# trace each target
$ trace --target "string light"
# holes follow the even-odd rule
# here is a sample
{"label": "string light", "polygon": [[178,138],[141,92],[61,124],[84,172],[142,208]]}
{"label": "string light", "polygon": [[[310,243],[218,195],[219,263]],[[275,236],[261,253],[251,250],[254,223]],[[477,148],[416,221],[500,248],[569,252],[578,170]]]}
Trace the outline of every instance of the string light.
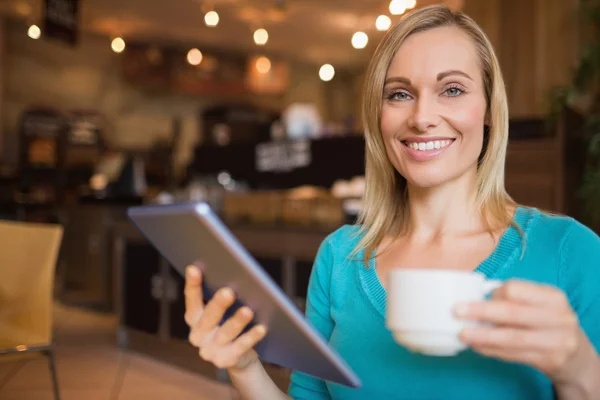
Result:
{"label": "string light", "polygon": [[321,80],[327,82],[332,80],[335,74],[335,70],[333,66],[329,64],[325,64],[320,68],[319,72],[319,76]]}
{"label": "string light", "polygon": [[261,56],[256,61],[255,66],[258,72],[262,74],[266,74],[270,71],[271,67],[271,63],[269,59],[267,57]]}
{"label": "string light", "polygon": [[203,56],[202,52],[198,49],[196,48],[192,48],[187,54],[187,59],[188,63],[194,66],[198,65],[202,62]]}
{"label": "string light", "polygon": [[413,9],[416,5],[416,0],[406,0],[406,9]]}
{"label": "string light", "polygon": [[268,32],[264,29],[262,28],[258,28],[254,33],[254,40],[257,45],[265,45],[267,42],[269,38]]}
{"label": "string light", "polygon": [[116,53],[121,53],[125,50],[126,46],[125,41],[120,37],[118,37],[112,40],[111,46],[112,50]]}
{"label": "string light", "polygon": [[391,19],[386,15],[380,15],[376,20],[376,29],[379,31],[386,31],[390,28],[391,24]]}
{"label": "string light", "polygon": [[41,36],[41,29],[36,25],[31,25],[28,30],[28,36],[33,39],[36,40],[40,38]]}
{"label": "string light", "polygon": [[365,48],[368,43],[368,37],[366,33],[362,32],[359,31],[354,34],[351,41],[352,45],[355,49],[361,49]]}
{"label": "string light", "polygon": [[391,0],[390,4],[389,5],[389,10],[392,15],[399,15],[403,14],[406,10],[407,6],[407,4],[406,0]]}
{"label": "string light", "polygon": [[220,20],[219,14],[215,11],[210,11],[205,14],[204,21],[205,19],[205,24],[210,27],[214,27],[217,26]]}

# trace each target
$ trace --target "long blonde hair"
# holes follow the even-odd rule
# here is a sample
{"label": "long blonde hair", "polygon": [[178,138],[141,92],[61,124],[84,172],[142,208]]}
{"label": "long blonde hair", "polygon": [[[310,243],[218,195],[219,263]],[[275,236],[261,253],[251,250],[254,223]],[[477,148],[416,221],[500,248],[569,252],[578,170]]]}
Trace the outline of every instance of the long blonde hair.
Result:
{"label": "long blonde hair", "polygon": [[504,188],[504,167],[508,138],[508,109],[507,98],[499,63],[491,43],[483,31],[471,18],[460,12],[453,12],[445,6],[436,5],[423,8],[407,15],[388,32],[379,44],[367,70],[364,84],[362,116],[365,129],[366,151],[366,186],[363,209],[358,220],[362,237],[352,254],[364,250],[365,263],[387,234],[399,235],[406,230],[408,222],[408,197],[406,180],[397,172],[388,158],[380,129],[380,120],[383,97],[384,84],[389,66],[399,48],[410,35],[439,27],[454,26],[468,34],[474,42],[481,65],[487,105],[484,145],[479,161],[477,175],[477,205],[491,233],[492,221],[503,225],[512,223],[512,217],[507,207],[516,205]]}

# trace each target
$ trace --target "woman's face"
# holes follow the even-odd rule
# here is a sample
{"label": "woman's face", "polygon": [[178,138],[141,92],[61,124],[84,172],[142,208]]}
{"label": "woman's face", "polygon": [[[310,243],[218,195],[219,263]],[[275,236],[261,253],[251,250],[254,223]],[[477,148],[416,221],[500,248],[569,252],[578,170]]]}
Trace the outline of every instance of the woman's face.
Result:
{"label": "woman's face", "polygon": [[410,187],[431,188],[469,176],[475,178],[478,159],[482,150],[486,103],[482,74],[475,46],[469,36],[456,27],[442,27],[410,35],[400,47],[389,67],[384,88],[381,118],[381,129],[388,157],[396,169],[407,181]]}

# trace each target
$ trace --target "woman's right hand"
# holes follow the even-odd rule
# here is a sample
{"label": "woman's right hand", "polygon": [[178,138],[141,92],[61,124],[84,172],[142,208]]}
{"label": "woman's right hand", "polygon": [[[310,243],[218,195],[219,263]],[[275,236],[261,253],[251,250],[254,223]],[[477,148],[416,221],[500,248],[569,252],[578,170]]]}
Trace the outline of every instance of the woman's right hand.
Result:
{"label": "woman's right hand", "polygon": [[266,328],[262,325],[257,325],[248,331],[240,335],[253,318],[254,314],[250,308],[243,306],[235,314],[221,325],[219,325],[227,309],[234,303],[235,294],[231,288],[220,288],[207,304],[203,303],[202,284],[202,275],[199,268],[192,265],[186,269],[185,299],[186,303],[185,321],[190,328],[189,342],[199,349],[199,354],[202,359],[212,363],[218,368],[233,370],[241,370],[258,361],[258,356],[253,347],[266,335]]}

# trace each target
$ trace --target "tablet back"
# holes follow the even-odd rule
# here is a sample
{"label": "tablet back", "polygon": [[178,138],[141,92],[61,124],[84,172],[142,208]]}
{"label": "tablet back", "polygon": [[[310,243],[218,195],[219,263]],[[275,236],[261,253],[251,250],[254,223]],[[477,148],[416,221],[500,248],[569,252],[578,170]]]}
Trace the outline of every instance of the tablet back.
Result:
{"label": "tablet back", "polygon": [[194,264],[203,266],[204,288],[205,301],[209,300],[214,292],[224,286],[231,287],[236,293],[239,301],[229,309],[225,319],[244,303],[256,313],[254,323],[264,324],[268,329],[268,335],[256,346],[256,350],[263,361],[302,372],[329,381],[358,388],[361,384],[359,379],[348,366],[328,345],[319,332],[310,325],[300,311],[212,211],[206,203],[188,203],[186,204],[156,205],[133,207],[128,210],[128,216],[157,250],[183,275],[186,266]]}

